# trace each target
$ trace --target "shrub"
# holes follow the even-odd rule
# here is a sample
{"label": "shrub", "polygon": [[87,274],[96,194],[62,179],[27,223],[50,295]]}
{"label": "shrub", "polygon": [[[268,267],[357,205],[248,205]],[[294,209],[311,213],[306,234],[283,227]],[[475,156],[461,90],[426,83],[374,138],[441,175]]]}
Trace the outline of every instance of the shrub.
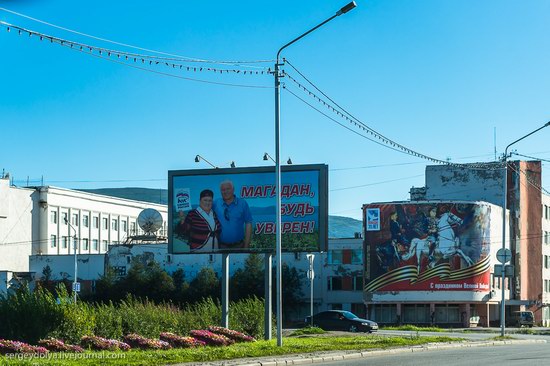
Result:
{"label": "shrub", "polygon": [[95,320],[95,325],[93,334],[101,337],[115,339],[120,339],[123,335],[123,312],[111,302],[107,304],[98,304],[93,308]]}
{"label": "shrub", "polygon": [[115,351],[119,350],[126,351],[132,348],[126,343],[117,340],[104,338],[95,336],[84,336],[81,340],[81,345],[85,347],[91,348],[93,350],[97,350],[104,351],[102,350]]}
{"label": "shrub", "polygon": [[254,338],[243,333],[237,331],[231,330],[227,328],[215,326],[209,326],[207,331],[220,335],[222,335],[235,341],[236,342],[254,342],[255,340]]}
{"label": "shrub", "polygon": [[71,343],[78,343],[83,336],[94,334],[95,322],[93,307],[81,301],[75,304],[70,301],[64,300],[58,305],[61,310],[62,318],[56,329],[49,334],[51,337],[63,339]]}
{"label": "shrub", "polygon": [[54,352],[64,352],[81,353],[84,351],[82,347],[75,345],[66,344],[61,340],[53,338],[39,340],[38,344],[42,346],[48,350]]}
{"label": "shrub", "polygon": [[141,336],[137,334],[129,334],[124,337],[125,343],[129,344],[132,348],[147,349],[168,349],[172,348],[168,342],[160,340],[146,338]]}
{"label": "shrub", "polygon": [[193,330],[189,332],[191,336],[206,343],[206,345],[213,346],[225,346],[233,344],[235,341],[224,336],[216,334],[206,330]]}
{"label": "shrub", "polygon": [[177,348],[190,348],[204,346],[207,344],[200,340],[196,339],[192,337],[186,337],[167,332],[160,333],[160,339],[164,341],[169,343],[172,347]]}
{"label": "shrub", "polygon": [[[252,297],[250,298],[241,300],[230,304],[230,317],[229,322],[233,329],[252,336],[257,339],[262,339],[264,336],[264,316],[265,318],[264,309],[264,300],[256,297]],[[220,324],[220,321],[216,322],[212,322],[208,325],[215,324]]]}
{"label": "shrub", "polygon": [[49,352],[46,348],[42,347],[33,346],[23,342],[7,340],[0,339],[0,354],[3,355],[14,353],[27,354],[45,354]]}
{"label": "shrub", "polygon": [[177,331],[179,319],[181,315],[180,309],[171,304],[163,303],[158,305],[148,300],[141,300],[132,296],[128,296],[120,305],[118,309],[119,313],[122,317],[122,330],[124,334],[138,333],[146,337],[153,338],[157,338],[162,331]]}

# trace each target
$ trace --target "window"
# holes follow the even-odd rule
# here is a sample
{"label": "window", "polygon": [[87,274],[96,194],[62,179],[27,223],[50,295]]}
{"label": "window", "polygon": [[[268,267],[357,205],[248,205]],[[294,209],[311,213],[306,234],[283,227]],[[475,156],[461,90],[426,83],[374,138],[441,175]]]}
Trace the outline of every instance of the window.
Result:
{"label": "window", "polygon": [[116,219],[112,219],[112,230],[117,231],[118,229],[118,220]]}
{"label": "window", "polygon": [[126,267],[124,266],[113,266],[112,268],[116,275],[120,277],[122,277],[126,275]]}
{"label": "window", "polygon": [[126,220],[122,220],[121,223],[121,228],[122,232],[127,232],[127,222]]}
{"label": "window", "polygon": [[327,289],[330,291],[335,291],[342,290],[342,277],[328,277],[328,285]]}
{"label": "window", "polygon": [[363,291],[363,277],[361,276],[356,276],[354,277],[353,278],[353,290],[356,291]]}
{"label": "window", "polygon": [[79,215],[77,214],[73,214],[72,217],[72,223],[74,226],[78,226],[79,224]]}
{"label": "window", "polygon": [[83,215],[82,219],[83,221],[83,226],[85,227],[89,227],[89,216],[87,215]]}
{"label": "window", "polygon": [[361,249],[356,249],[351,251],[351,264],[362,264],[363,262],[362,258],[363,256],[363,250]]}
{"label": "window", "polygon": [[63,212],[61,213],[62,223],[66,225],[68,221],[68,214],[67,212]]}
{"label": "window", "polygon": [[103,249],[104,251],[108,251],[108,244],[107,240],[104,240],[102,241],[103,245]]}
{"label": "window", "polygon": [[50,214],[50,222],[53,224],[57,224],[57,211],[51,211]]}
{"label": "window", "polygon": [[136,222],[131,222],[131,227],[130,225],[131,231],[132,234],[136,234]]}
{"label": "window", "polygon": [[329,250],[328,255],[328,264],[342,264],[343,260],[343,254],[342,250]]}
{"label": "window", "polygon": [[73,248],[77,250],[78,250],[79,246],[77,237],[76,239],[75,237],[73,240]]}
{"label": "window", "polygon": [[98,239],[93,239],[92,242],[92,250],[97,251],[98,249],[99,242]]}
{"label": "window", "polygon": [[62,248],[65,248],[65,250],[68,246],[68,238],[67,236],[63,236],[62,239]]}
{"label": "window", "polygon": [[98,229],[99,227],[99,217],[97,216],[93,216],[92,221],[93,219],[93,227],[94,229]]}
{"label": "window", "polygon": [[88,251],[89,249],[89,239],[85,238],[83,239],[82,240],[82,244],[83,250]]}
{"label": "window", "polygon": [[104,230],[108,230],[108,218],[104,217],[103,219],[102,217],[102,229]]}
{"label": "window", "polygon": [[57,247],[57,239],[56,235],[51,235],[51,248],[53,248]]}

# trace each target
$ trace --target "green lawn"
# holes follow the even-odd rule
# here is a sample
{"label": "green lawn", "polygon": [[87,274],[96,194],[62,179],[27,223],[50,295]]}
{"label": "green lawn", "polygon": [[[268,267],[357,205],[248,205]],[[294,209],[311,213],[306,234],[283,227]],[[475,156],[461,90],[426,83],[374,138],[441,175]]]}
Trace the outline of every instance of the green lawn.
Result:
{"label": "green lawn", "polygon": [[0,355],[0,364],[5,365],[105,365],[161,365],[185,362],[201,362],[248,357],[253,359],[259,357],[289,354],[306,353],[318,351],[382,349],[392,347],[398,347],[438,342],[450,342],[461,341],[461,338],[439,337],[385,337],[373,335],[366,336],[340,337],[283,338],[283,347],[277,347],[275,340],[269,341],[260,341],[252,343],[241,343],[226,347],[206,347],[191,349],[179,349],[164,351],[144,351],[134,350],[127,352],[87,352],[83,354],[65,354],[66,358],[61,359],[62,355],[52,353],[48,359],[11,359]]}

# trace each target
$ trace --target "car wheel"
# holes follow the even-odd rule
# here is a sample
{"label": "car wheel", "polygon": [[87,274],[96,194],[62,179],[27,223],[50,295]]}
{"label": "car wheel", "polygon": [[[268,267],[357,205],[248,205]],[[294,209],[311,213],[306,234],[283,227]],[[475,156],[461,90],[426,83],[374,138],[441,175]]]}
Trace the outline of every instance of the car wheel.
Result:
{"label": "car wheel", "polygon": [[350,325],[349,330],[350,332],[354,333],[358,331],[357,327],[354,325]]}

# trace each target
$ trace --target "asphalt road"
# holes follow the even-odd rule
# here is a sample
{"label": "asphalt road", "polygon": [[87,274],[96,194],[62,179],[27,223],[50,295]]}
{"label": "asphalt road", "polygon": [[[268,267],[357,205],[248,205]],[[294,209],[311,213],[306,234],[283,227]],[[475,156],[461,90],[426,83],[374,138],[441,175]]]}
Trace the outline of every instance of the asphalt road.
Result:
{"label": "asphalt road", "polygon": [[344,365],[355,366],[353,365],[370,366],[424,366],[433,365],[456,366],[474,366],[478,365],[489,366],[546,366],[550,364],[550,345],[545,343],[534,344],[508,345],[484,347],[460,348],[448,350],[428,350],[428,351],[392,354],[390,353],[378,356],[371,356],[364,358],[353,360],[346,360],[335,362],[319,363],[326,366],[340,366]]}

